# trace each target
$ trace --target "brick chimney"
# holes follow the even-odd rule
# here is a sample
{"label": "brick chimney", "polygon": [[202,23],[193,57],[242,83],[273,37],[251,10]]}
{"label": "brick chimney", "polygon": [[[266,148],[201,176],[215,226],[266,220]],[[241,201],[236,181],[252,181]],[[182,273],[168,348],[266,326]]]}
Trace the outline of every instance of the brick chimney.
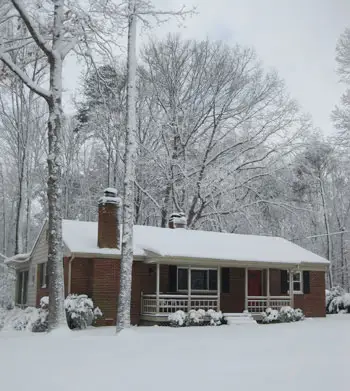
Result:
{"label": "brick chimney", "polygon": [[169,219],[168,226],[168,227],[173,229],[177,228],[181,228],[186,229],[187,223],[186,215],[182,212],[178,212],[176,213],[172,213]]}
{"label": "brick chimney", "polygon": [[117,190],[113,188],[108,188],[104,190],[104,195],[99,199],[98,214],[98,248],[120,248],[120,233],[119,210],[121,203],[121,199],[117,195]]}

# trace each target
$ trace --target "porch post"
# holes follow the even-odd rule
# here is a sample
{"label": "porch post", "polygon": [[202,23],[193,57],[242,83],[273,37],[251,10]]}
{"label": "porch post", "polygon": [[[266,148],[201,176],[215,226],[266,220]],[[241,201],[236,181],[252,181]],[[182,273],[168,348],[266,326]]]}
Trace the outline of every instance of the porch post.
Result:
{"label": "porch post", "polygon": [[156,313],[159,314],[159,302],[160,284],[160,266],[158,262],[156,265]]}
{"label": "porch post", "polygon": [[217,271],[217,311],[220,311],[221,303],[220,304],[221,294],[221,268],[222,267],[218,266]]}
{"label": "porch post", "polygon": [[290,269],[289,272],[289,287],[290,305],[293,309],[294,307],[294,302],[293,281],[293,269]]}
{"label": "porch post", "polygon": [[191,309],[191,265],[189,265],[188,268],[188,313]]}
{"label": "porch post", "polygon": [[271,307],[270,306],[270,270],[271,269],[267,268],[267,308]]}
{"label": "porch post", "polygon": [[245,309],[247,312],[248,308],[248,268],[245,268]]}

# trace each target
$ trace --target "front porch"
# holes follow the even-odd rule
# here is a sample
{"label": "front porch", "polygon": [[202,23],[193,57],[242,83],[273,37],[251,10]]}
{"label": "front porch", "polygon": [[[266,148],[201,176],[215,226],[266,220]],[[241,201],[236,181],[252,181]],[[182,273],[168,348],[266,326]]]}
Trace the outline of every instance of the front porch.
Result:
{"label": "front porch", "polygon": [[[237,313],[234,301],[242,297],[242,308],[239,312],[247,311],[256,319],[260,318],[262,313],[268,308],[279,309],[284,306],[294,306],[294,280],[288,277],[286,289],[276,289],[276,281],[271,282],[271,268],[258,269],[247,267],[243,268],[230,268],[243,271],[240,279],[233,280],[224,273],[224,269],[230,269],[219,267],[213,268],[176,266],[176,292],[162,292],[160,287],[164,285],[161,280],[164,276],[160,271],[160,264],[156,264],[155,280],[155,293],[141,293],[141,320],[145,322],[166,322],[169,314],[180,310],[186,312],[199,309],[221,311],[225,313]],[[282,270],[277,271],[287,275],[294,275],[294,269]],[[236,289],[234,284],[239,284],[242,288],[238,294],[228,291]],[[186,282],[183,277],[183,269],[186,269]],[[201,276],[208,281],[200,281]],[[276,291],[284,291],[277,295]],[[225,305],[221,304],[224,298]],[[202,288],[207,287],[207,292]],[[276,269],[274,269],[274,275],[276,275]]]}

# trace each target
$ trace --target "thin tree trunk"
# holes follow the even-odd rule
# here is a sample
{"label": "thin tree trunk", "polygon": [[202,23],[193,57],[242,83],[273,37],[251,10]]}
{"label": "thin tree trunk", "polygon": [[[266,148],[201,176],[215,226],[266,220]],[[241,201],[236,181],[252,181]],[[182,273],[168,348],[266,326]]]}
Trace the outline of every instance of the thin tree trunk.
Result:
{"label": "thin tree trunk", "polygon": [[332,240],[330,234],[330,230],[329,223],[328,214],[325,197],[325,192],[323,184],[322,178],[318,178],[320,179],[321,194],[323,209],[325,226],[326,230],[327,238],[327,253],[328,259],[330,263],[329,272],[329,284],[331,289],[333,286],[333,272],[332,267],[333,269],[332,256]]}
{"label": "thin tree trunk", "polygon": [[123,226],[122,249],[121,262],[120,285],[117,319],[117,332],[125,328],[130,327],[130,315],[131,297],[132,275],[133,253],[133,233],[134,211],[134,193],[135,171],[136,149],[136,50],[136,0],[129,0],[128,48],[127,71],[128,75],[127,98],[127,128],[126,141],[125,164],[124,192],[123,209]]}
{"label": "thin tree trunk", "polygon": [[49,59],[50,63],[50,90],[52,95],[48,102],[49,108],[48,137],[49,154],[48,157],[48,187],[47,191],[48,199],[49,216],[48,229],[48,245],[49,249],[48,254],[49,290],[49,331],[63,326],[67,327],[64,306],[64,283],[63,262],[62,239],[61,187],[62,133],[62,121],[63,117],[62,102],[62,59],[60,54],[57,50],[62,38],[61,36],[64,17],[63,1],[56,1],[54,8],[54,34],[52,55]]}
{"label": "thin tree trunk", "polygon": [[19,181],[19,185],[18,198],[16,212],[16,223],[15,244],[15,254],[23,253],[23,216],[24,194],[24,167],[25,153],[23,150],[23,156],[20,157],[21,161],[20,164]]}

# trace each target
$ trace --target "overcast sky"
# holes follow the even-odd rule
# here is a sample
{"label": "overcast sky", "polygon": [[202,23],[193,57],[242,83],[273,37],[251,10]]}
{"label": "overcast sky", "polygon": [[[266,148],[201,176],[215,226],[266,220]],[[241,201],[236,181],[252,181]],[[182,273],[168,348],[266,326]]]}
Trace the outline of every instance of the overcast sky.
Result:
{"label": "overcast sky", "polygon": [[[330,134],[332,130],[332,125],[329,117],[334,105],[338,102],[344,87],[338,83],[338,78],[335,72],[335,48],[338,37],[346,27],[350,27],[350,0],[154,0],[154,3],[165,9],[178,9],[184,3],[190,7],[197,6],[198,15],[193,16],[185,22],[187,28],[179,28],[175,22],[168,23],[154,29],[152,33],[158,36],[162,36],[169,32],[181,31],[185,38],[222,40],[228,44],[238,43],[254,47],[267,68],[272,67],[276,68],[280,75],[284,79],[290,92],[313,118],[315,126],[320,127],[326,134]],[[69,71],[70,86],[73,78],[77,77],[78,71],[70,66]]]}

